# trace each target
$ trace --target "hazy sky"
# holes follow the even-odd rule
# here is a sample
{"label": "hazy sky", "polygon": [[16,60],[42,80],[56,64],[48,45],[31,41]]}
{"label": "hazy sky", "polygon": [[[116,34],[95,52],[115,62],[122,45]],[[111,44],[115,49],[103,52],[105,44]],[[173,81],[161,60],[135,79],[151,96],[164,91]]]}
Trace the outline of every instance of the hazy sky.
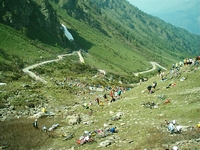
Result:
{"label": "hazy sky", "polygon": [[157,1],[158,3],[157,4],[159,5],[159,1],[157,0],[153,0],[153,2],[152,4],[151,2],[152,0],[126,0],[128,1],[135,6],[141,10],[147,13],[151,13],[152,6],[153,7],[157,7],[157,5],[155,5],[155,1]]}
{"label": "hazy sky", "polygon": [[191,32],[196,34],[200,34],[200,0],[126,0],[128,1],[139,9],[148,14],[159,17],[160,18],[166,22],[168,22],[178,27],[184,28],[185,29]]}
{"label": "hazy sky", "polygon": [[[186,8],[185,5],[183,5],[181,4],[186,4],[186,6],[189,1],[190,2],[199,1],[197,0],[126,0],[128,1],[132,4],[134,5],[141,10],[145,12],[150,14],[151,13],[158,13],[165,12],[170,8],[172,8],[176,10],[180,10],[183,8],[185,9]],[[181,6],[184,6],[182,8],[181,7]]]}

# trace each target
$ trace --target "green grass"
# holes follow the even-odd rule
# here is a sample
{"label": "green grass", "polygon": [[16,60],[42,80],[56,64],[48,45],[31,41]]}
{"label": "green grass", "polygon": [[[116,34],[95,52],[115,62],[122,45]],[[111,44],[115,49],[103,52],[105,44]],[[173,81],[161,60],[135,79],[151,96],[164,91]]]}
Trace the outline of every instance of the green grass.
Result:
{"label": "green grass", "polygon": [[[195,126],[199,121],[199,113],[200,115],[199,103],[200,93],[195,89],[199,89],[199,69],[197,72],[191,68],[187,67],[181,71],[183,71],[181,77],[187,77],[187,79],[182,82],[178,79],[173,79],[163,82],[156,74],[146,82],[144,82],[140,85],[122,94],[122,98],[118,101],[114,102],[109,105],[105,101],[103,107],[98,107],[95,102],[96,95],[102,95],[105,93],[97,92],[92,94],[88,94],[80,96],[75,96],[76,91],[81,91],[84,89],[73,87],[75,88],[69,88],[56,87],[54,83],[49,80],[53,76],[57,79],[61,80],[67,76],[61,74],[59,70],[52,74],[48,74],[46,80],[50,81],[45,85],[43,85],[38,83],[31,85],[30,80],[29,78],[25,76],[14,82],[6,86],[1,90],[8,91],[12,88],[12,92],[8,92],[7,92],[7,96],[16,96],[11,94],[18,90],[24,95],[30,94],[27,89],[20,88],[22,84],[26,83],[32,86],[33,90],[29,91],[33,94],[36,93],[47,99],[49,106],[47,110],[52,111],[57,114],[55,117],[53,122],[49,118],[45,121],[39,120],[40,123],[44,124],[48,124],[49,120],[52,123],[60,123],[61,127],[55,130],[53,138],[49,138],[39,145],[38,149],[47,149],[51,147],[57,149],[74,147],[77,148],[75,144],[76,139],[80,137],[85,130],[90,131],[102,128],[104,123],[110,123],[118,128],[119,132],[114,134],[117,143],[114,143],[107,148],[112,149],[145,149],[143,148],[154,149],[161,148],[163,144],[172,144],[177,141],[186,140],[193,138],[198,138],[198,132],[186,132],[172,137],[168,132],[161,132],[167,130],[165,129],[157,128],[163,123],[165,119],[169,120],[176,119],[178,124],[182,125]],[[91,120],[95,122],[89,126],[81,124],[75,125],[69,125],[67,117],[70,113],[79,114],[84,118],[86,116]],[[102,139],[94,138],[98,143],[86,144],[80,147],[82,149],[105,149],[98,146],[100,142],[106,139]],[[152,109],[141,107],[141,102],[147,102],[152,101],[158,104],[158,108]],[[146,87],[152,84],[153,81],[157,81],[158,85],[154,94],[147,94]],[[92,115],[88,117],[89,110],[82,107],[81,105],[85,102],[89,102],[91,100],[94,104],[91,108],[94,110]],[[74,133],[74,138],[70,140],[64,141],[59,136],[65,132],[69,132]],[[52,68],[58,65],[59,66],[65,62],[68,62],[70,58],[68,57],[57,64],[50,64],[43,68],[41,65],[41,69],[45,69]],[[116,121],[109,120],[118,112],[124,113],[120,120]],[[84,78],[77,74],[72,79],[80,79],[81,82],[84,82]],[[163,93],[166,97],[163,101],[157,96]],[[7,139],[11,133],[3,132],[8,142],[13,142]],[[166,89],[166,86],[171,83],[176,83],[176,85]],[[91,75],[87,74],[87,82],[91,82]],[[171,100],[167,105],[163,102],[167,99]],[[199,146],[190,144],[190,149]],[[76,107],[71,107],[76,104],[80,104]],[[45,101],[38,100],[41,103],[45,103]],[[15,106],[18,107],[22,110],[22,106]],[[134,140],[133,144],[128,142]],[[94,81],[98,83],[98,78]],[[101,96],[99,100],[104,100]],[[67,107],[67,111],[62,108]],[[43,76],[47,76],[46,72]],[[86,96],[86,100],[82,98]],[[32,147],[34,147],[34,143],[32,143]],[[188,70],[192,70],[189,73]]]}
{"label": "green grass", "polygon": [[[180,82],[179,79],[172,79],[164,82],[156,75],[157,71],[135,77],[132,72],[140,72],[152,67],[148,61],[157,61],[169,69],[172,63],[179,61],[182,55],[177,49],[181,49],[178,42],[186,40],[177,37],[185,37],[189,42],[193,42],[191,52],[199,45],[195,42],[199,37],[190,35],[186,36],[185,32],[175,34],[168,25],[161,26],[161,21],[157,20],[156,28],[148,24],[142,24],[140,20],[135,20],[137,25],[133,31],[127,26],[118,31],[114,23],[109,20],[105,21],[97,15],[92,14],[92,19],[96,19],[100,21],[101,29],[106,31],[107,35],[94,26],[82,20],[75,19],[67,14],[66,11],[52,2],[51,3],[59,15],[60,22],[64,23],[73,35],[75,42],[74,50],[82,49],[88,53],[83,53],[86,64],[79,64],[77,55],[64,58],[62,61],[38,67],[33,70],[48,81],[47,85],[36,82],[21,71],[25,67],[45,60],[56,59],[57,55],[68,52],[72,43],[65,43],[68,44],[66,49],[55,46],[45,44],[36,39],[32,40],[26,37],[20,32],[10,27],[0,24],[0,63],[1,67],[0,82],[6,82],[8,85],[0,87],[0,107],[4,109],[7,100],[12,99],[10,104],[15,106],[17,111],[25,109],[25,106],[48,103],[47,110],[57,114],[53,119],[47,118],[38,122],[42,125],[48,125],[59,122],[61,126],[54,132],[52,137],[48,138],[41,133],[32,129],[32,121],[25,119],[0,122],[2,137],[0,145],[8,145],[11,149],[15,148],[20,149],[28,149],[32,148],[41,149],[48,149],[52,147],[56,149],[69,148],[74,147],[78,149],[75,143],[76,139],[82,135],[84,130],[91,130],[103,128],[104,123],[112,123],[112,126],[117,126],[119,132],[114,134],[116,141],[107,149],[154,149],[161,148],[161,144],[172,144],[180,140],[195,138],[199,135],[199,132],[185,133],[171,137],[169,133],[164,132],[159,128],[161,123],[166,119],[170,121],[175,118],[179,124],[195,126],[198,122],[200,112],[199,105],[200,94],[196,90],[199,86],[199,70],[194,72],[194,68],[186,68],[182,70],[182,77],[188,77],[184,82]],[[55,80],[62,81],[68,77],[79,80],[83,84],[90,84],[95,85],[100,84],[104,86],[119,86],[130,87],[129,84],[139,82],[139,79],[143,77],[148,78],[149,80],[124,93],[123,98],[109,105],[105,101],[103,107],[98,107],[94,101],[98,95],[102,101],[102,95],[109,92],[89,92],[88,88],[86,89],[75,86],[70,87],[66,86],[62,87],[55,84]],[[68,124],[67,116],[73,114],[79,114],[83,117],[87,117],[95,123],[89,126],[81,124],[72,126]],[[111,82],[101,76],[97,78],[92,77],[97,74],[97,69],[103,69],[108,73],[107,78],[113,76],[115,81]],[[79,149],[106,149],[98,147],[99,143],[106,139],[95,139],[97,143],[83,145]],[[158,85],[154,94],[147,94],[146,87],[152,84],[153,81],[157,81]],[[152,101],[159,105],[157,109],[152,109],[141,107],[141,103]],[[91,107],[94,110],[92,115],[88,116],[89,110],[82,107],[82,103],[91,101],[95,104]],[[60,135],[67,131],[75,134],[73,139],[66,141],[62,141]],[[118,111],[124,113],[119,121],[109,121]],[[135,39],[128,40],[124,35],[125,31],[130,33]],[[107,15],[115,14],[112,9],[105,10]],[[162,100],[157,97],[161,94],[165,94],[166,99]],[[86,95],[77,96],[77,93],[85,91]],[[158,39],[165,39],[169,37],[170,39],[154,43]],[[163,103],[167,98],[171,101],[168,105]],[[176,83],[176,85],[166,89],[170,83]],[[30,85],[30,88],[23,88],[24,83]],[[119,85],[118,80],[123,80],[125,84]],[[191,145],[193,149],[199,145]],[[132,17],[138,18],[138,13]],[[191,44],[186,42],[186,46],[191,46]],[[120,18],[120,15],[116,15],[115,18]],[[144,18],[143,13],[139,18]],[[41,142],[37,146],[39,138]],[[96,9],[89,7],[92,11]],[[130,144],[129,141],[135,141]],[[49,42],[46,38],[44,41]],[[152,33],[148,33],[150,29]],[[184,46],[183,53],[186,48]],[[173,40],[171,43],[168,40]]]}

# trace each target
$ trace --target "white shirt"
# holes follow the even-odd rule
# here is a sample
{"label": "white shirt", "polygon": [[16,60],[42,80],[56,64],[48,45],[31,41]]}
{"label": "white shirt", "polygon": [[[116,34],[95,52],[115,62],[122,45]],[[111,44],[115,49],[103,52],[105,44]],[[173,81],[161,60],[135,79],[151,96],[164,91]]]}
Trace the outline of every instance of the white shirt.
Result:
{"label": "white shirt", "polygon": [[178,150],[178,147],[177,146],[173,146],[172,150],[173,149],[174,150]]}

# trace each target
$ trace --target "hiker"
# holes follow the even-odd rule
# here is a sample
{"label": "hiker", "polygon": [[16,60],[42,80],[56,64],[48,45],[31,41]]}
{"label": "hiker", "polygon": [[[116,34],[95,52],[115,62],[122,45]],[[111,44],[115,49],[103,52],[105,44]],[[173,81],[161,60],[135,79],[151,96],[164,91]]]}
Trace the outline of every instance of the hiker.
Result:
{"label": "hiker", "polygon": [[116,127],[113,127],[109,129],[110,132],[115,133],[116,133]]}
{"label": "hiker", "polygon": [[96,100],[98,105],[99,105],[100,101],[98,97],[94,100]]}
{"label": "hiker", "polygon": [[168,126],[168,128],[171,134],[174,133],[175,126],[174,125],[171,121]]}
{"label": "hiker", "polygon": [[33,127],[39,129],[37,120],[36,118],[34,124],[33,122]]}
{"label": "hiker", "polygon": [[103,96],[107,103],[107,100],[108,102],[107,96],[105,93],[104,96]]}
{"label": "hiker", "polygon": [[112,98],[110,102],[114,102],[115,100],[114,96],[112,96]]}
{"label": "hiker", "polygon": [[120,88],[118,91],[118,97],[121,98],[121,96],[122,90]]}
{"label": "hiker", "polygon": [[174,118],[172,121],[173,125],[176,125],[176,120]]}
{"label": "hiker", "polygon": [[88,105],[91,106],[92,106],[92,101],[90,101]]}
{"label": "hiker", "polygon": [[172,86],[171,82],[166,88],[170,88],[170,86]]}
{"label": "hiker", "polygon": [[162,81],[163,79],[164,81],[164,72],[161,72],[160,76]]}
{"label": "hiker", "polygon": [[189,65],[192,65],[193,63],[193,61],[190,57],[189,61]]}
{"label": "hiker", "polygon": [[157,85],[157,82],[155,80],[152,85],[152,89],[153,87],[155,89]]}
{"label": "hiker", "polygon": [[158,74],[159,76],[161,72],[161,68],[158,68]]}
{"label": "hiker", "polygon": [[103,102],[101,100],[99,103],[99,106],[103,106]]}
{"label": "hiker", "polygon": [[88,103],[84,103],[83,106],[84,107],[87,109],[89,108]]}
{"label": "hiker", "polygon": [[181,60],[179,63],[180,68],[181,67],[183,66],[183,62]]}
{"label": "hiker", "polygon": [[140,79],[140,86],[142,83],[142,79]]}
{"label": "hiker", "polygon": [[42,129],[42,131],[47,132],[47,130],[48,130],[46,126],[43,126]]}
{"label": "hiker", "polygon": [[118,95],[117,91],[114,91],[114,96],[117,100],[118,99]]}
{"label": "hiker", "polygon": [[184,66],[188,65],[187,64],[187,60],[185,58],[184,60]]}
{"label": "hiker", "polygon": [[198,69],[200,56],[197,56],[195,60],[195,64],[197,70]]}
{"label": "hiker", "polygon": [[150,85],[146,88],[148,89],[148,94],[151,94],[152,92],[151,88],[153,87]]}
{"label": "hiker", "polygon": [[113,97],[113,91],[111,89],[110,93],[110,97]]}

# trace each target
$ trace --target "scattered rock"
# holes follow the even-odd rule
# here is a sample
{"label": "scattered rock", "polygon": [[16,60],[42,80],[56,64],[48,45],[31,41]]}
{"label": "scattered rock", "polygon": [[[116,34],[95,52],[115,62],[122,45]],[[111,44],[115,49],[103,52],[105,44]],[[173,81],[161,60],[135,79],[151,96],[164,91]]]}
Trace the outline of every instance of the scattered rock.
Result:
{"label": "scattered rock", "polygon": [[111,145],[111,141],[109,140],[105,140],[107,141],[100,142],[99,146],[103,147],[107,147],[107,146]]}

